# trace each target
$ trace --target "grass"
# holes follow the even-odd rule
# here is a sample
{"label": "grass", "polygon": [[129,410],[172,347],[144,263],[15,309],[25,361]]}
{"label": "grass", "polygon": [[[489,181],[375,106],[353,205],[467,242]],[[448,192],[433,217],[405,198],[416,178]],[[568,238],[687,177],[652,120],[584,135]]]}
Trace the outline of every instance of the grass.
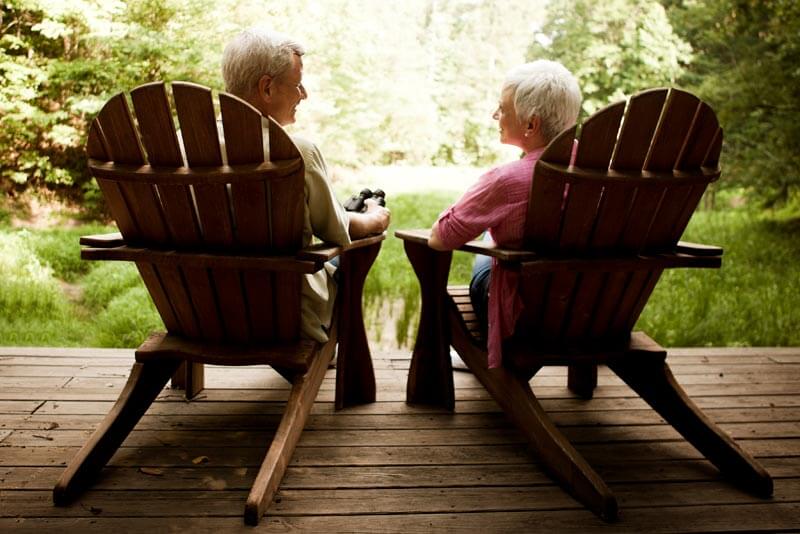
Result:
{"label": "grass", "polygon": [[[666,346],[781,346],[800,345],[800,221],[795,210],[787,214],[761,214],[742,209],[696,212],[683,239],[722,246],[725,250],[722,270],[673,270],[665,273],[636,326]],[[68,229],[20,230],[0,226],[0,345],[135,347],[152,331],[163,327],[134,266],[122,262],[80,262],[78,236],[112,229],[87,225]],[[391,332],[394,344],[407,347],[415,335],[419,304],[418,281],[405,256],[401,241],[393,236],[394,229],[428,228],[440,212],[457,198],[458,193],[438,192],[422,194],[395,194],[389,199],[393,215],[392,227],[365,285],[365,314],[372,339],[379,339],[384,332]],[[450,274],[450,283],[469,282],[472,256],[456,252]]]}

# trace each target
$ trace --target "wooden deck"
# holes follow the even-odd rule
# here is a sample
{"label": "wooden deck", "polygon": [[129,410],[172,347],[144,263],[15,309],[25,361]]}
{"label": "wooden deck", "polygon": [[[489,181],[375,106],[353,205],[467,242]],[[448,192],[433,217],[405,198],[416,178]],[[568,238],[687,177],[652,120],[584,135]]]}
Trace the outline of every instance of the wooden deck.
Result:
{"label": "wooden deck", "polygon": [[[568,392],[563,368],[546,368],[533,380],[534,390],[554,420],[618,495],[620,521],[606,525],[568,496],[543,473],[519,436],[470,373],[456,372],[456,413],[410,406],[404,403],[408,353],[381,353],[375,356],[378,403],[337,412],[333,410],[334,371],[330,370],[282,485],[259,529],[266,531],[308,530],[318,532],[542,531],[617,532],[717,531],[798,531],[800,527],[800,349],[672,349],[668,358],[679,381],[705,412],[759,459],[775,478],[775,496],[767,501],[746,494],[721,481],[715,469],[616,378],[602,368],[594,400],[582,402]],[[249,531],[242,518],[246,496],[276,424],[289,388],[281,377],[266,367],[234,368],[207,367],[205,392],[189,404],[175,392],[166,389],[121,448],[92,490],[70,507],[56,509],[51,502],[51,489],[63,468],[112,405],[124,382],[133,359],[131,350],[0,348],[0,531],[236,531]]]}

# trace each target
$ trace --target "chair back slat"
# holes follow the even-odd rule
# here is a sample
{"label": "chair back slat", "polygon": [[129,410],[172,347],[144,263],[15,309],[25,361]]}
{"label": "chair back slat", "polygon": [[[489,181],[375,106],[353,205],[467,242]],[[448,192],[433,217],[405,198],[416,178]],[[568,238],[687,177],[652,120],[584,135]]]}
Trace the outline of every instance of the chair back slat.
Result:
{"label": "chair back slat", "polygon": [[145,163],[145,159],[126,99],[124,94],[120,93],[111,98],[103,107],[97,117],[104,137],[110,158],[117,163],[133,165],[141,165]]}
{"label": "chair back slat", "polygon": [[209,269],[183,265],[182,270],[187,286],[191,288],[190,297],[192,306],[204,339],[217,342],[225,340],[225,334],[218,302],[216,289],[212,282]]}
{"label": "chair back slat", "polygon": [[598,303],[602,290],[606,283],[607,273],[599,272],[587,272],[585,273],[580,273],[580,279],[575,291],[575,298],[565,331],[563,335],[564,340],[567,342],[571,339],[586,339],[589,327],[594,316],[594,311]]}
{"label": "chair back slat", "polygon": [[659,123],[644,166],[645,170],[654,171],[671,171],[675,166],[681,149],[684,145],[698,107],[699,99],[693,95],[673,88],[670,92],[662,114],[662,119]]}
{"label": "chair back slat", "polygon": [[208,88],[191,83],[175,82],[172,86],[174,100],[182,137],[187,163],[190,167],[199,166],[214,166],[221,165],[222,161],[215,115],[211,92]]}
{"label": "chair back slat", "polygon": [[167,96],[165,84],[161,81],[140,86],[130,92],[143,144],[147,152],[149,164],[155,166],[171,166],[178,167],[184,165]]}
{"label": "chair back slat", "polygon": [[145,262],[137,262],[136,264],[139,272],[150,295],[167,329],[171,332],[180,333],[182,330],[174,310],[166,293],[163,286],[157,270],[153,264]]}
{"label": "chair back slat", "polygon": [[647,238],[667,188],[656,180],[649,180],[645,182],[641,182],[636,191],[627,222],[621,237],[620,248],[625,251],[639,251],[644,248],[647,242]]}
{"label": "chair back slat", "polygon": [[560,339],[568,321],[574,292],[578,281],[578,273],[566,271],[554,273],[550,282],[545,303],[545,312],[542,317],[540,339],[547,344],[557,343]]}
{"label": "chair back slat", "polygon": [[243,274],[243,285],[245,293],[249,296],[247,300],[252,336],[255,341],[262,341],[269,340],[275,337],[276,327],[276,315],[275,310],[276,300],[274,294],[275,283],[273,273],[261,271],[253,271],[245,270]]}
{"label": "chair back slat", "polygon": [[611,336],[610,326],[620,301],[628,284],[630,273],[622,271],[615,271],[608,274],[603,289],[601,290],[591,323],[589,327],[588,339],[593,340],[599,340]]}
{"label": "chair back slat", "polygon": [[[299,312],[300,306],[301,274],[276,271],[274,275],[274,300],[276,304],[275,315],[275,335],[278,340],[285,341],[297,338],[300,330],[300,316]],[[298,310],[297,314],[293,310]]]}
{"label": "chair back slat", "polygon": [[[189,83],[172,83],[175,104],[188,165],[192,167],[197,166],[217,166],[222,164],[218,133],[211,92],[208,88]],[[197,218],[204,244],[218,248],[231,247],[234,243],[228,191],[224,184],[197,184],[192,189],[197,212]]]}
{"label": "chair back slat", "polygon": [[595,169],[607,169],[616,143],[619,127],[625,108],[625,101],[610,105],[594,114],[586,120],[582,126],[575,161],[575,167],[587,167]]}
{"label": "chair back slat", "polygon": [[[220,105],[228,164],[232,165],[250,163],[260,163],[264,161],[264,145],[262,135],[262,116],[257,110],[247,103],[231,95],[220,94]],[[268,206],[267,191],[268,185],[262,182],[231,184],[231,195],[237,244],[247,247],[272,246]]]}
{"label": "chair back slat", "polygon": [[663,273],[663,269],[655,269],[649,272],[649,277],[643,286],[637,301],[630,312],[627,316],[627,324],[621,325],[621,329],[626,332],[631,332],[635,324],[645,307],[647,302],[652,294],[658,281]]}
{"label": "chair back slat", "polygon": [[655,89],[637,94],[630,99],[619,135],[610,167],[616,170],[623,171],[630,170],[637,171],[641,170],[650,147],[652,136],[658,122],[668,91],[667,89]]}
{"label": "chair back slat", "polygon": [[[242,291],[241,274],[239,270],[225,269],[210,269],[219,302],[220,309],[226,311],[221,316],[224,327],[226,338],[237,343],[245,343],[250,339],[247,315],[247,308],[245,296]],[[251,298],[260,298],[260,295],[252,295]]]}
{"label": "chair back slat", "polygon": [[[148,155],[150,166],[181,167],[184,163],[164,82],[155,82],[139,86],[130,92],[143,143]],[[156,188],[162,214],[170,214],[164,219],[172,243],[182,245],[198,245],[201,241],[192,203],[191,192],[189,186],[160,184]]]}
{"label": "chair back slat", "polygon": [[608,335],[615,338],[624,336],[630,332],[627,327],[631,314],[641,295],[652,273],[648,270],[640,270],[631,272],[624,290],[615,309],[608,327]]}
{"label": "chair back slat", "polygon": [[[111,99],[97,116],[113,161],[125,164],[140,165],[145,163],[144,153],[126,100],[122,93]],[[135,221],[136,232],[128,235],[121,227],[120,230],[129,241],[136,242],[142,239],[164,241],[168,239],[168,231],[165,225],[156,191],[151,185],[131,182],[119,185],[128,213],[128,217]]]}
{"label": "chair back slat", "polygon": [[703,163],[703,167],[715,169],[719,167],[719,158],[721,153],[723,133],[722,128],[718,129]]}
{"label": "chair back slat", "polygon": [[[288,179],[276,179],[269,182],[267,193],[269,209],[271,216],[270,223],[272,246],[277,250],[295,250],[302,244],[303,219],[303,208],[302,203],[291,202],[287,199],[299,198],[303,196],[304,183],[300,180]],[[269,134],[270,160],[274,162],[302,157],[297,148],[283,129],[273,119],[269,118]]]}
{"label": "chair back slat", "polygon": [[182,268],[177,265],[162,264],[154,267],[158,276],[161,281],[164,293],[171,305],[179,326],[177,333],[193,338],[201,337],[202,332],[198,323],[191,297],[191,292],[187,285]]}
{"label": "chair back slat", "polygon": [[221,93],[219,98],[225,143],[228,164],[233,165],[249,163],[259,163],[264,161],[264,147],[262,135],[262,117],[258,110],[246,102],[232,95]]}
{"label": "chair back slat", "polygon": [[706,156],[719,129],[718,121],[714,112],[708,104],[701,102],[693,122],[691,130],[687,138],[686,143],[676,163],[675,168],[684,171],[689,171],[699,169],[704,162]]}
{"label": "chair back slat", "polygon": [[[144,163],[144,156],[124,94],[120,93],[111,98],[104,106],[93,123],[88,142],[90,157],[99,156],[103,160],[132,165],[140,165]],[[112,215],[118,223],[118,227],[125,238],[133,243],[141,240],[144,232],[136,215],[135,206],[131,205],[135,193],[123,184],[119,184],[98,178],[98,185],[107,200],[107,204]]]}
{"label": "chair back slat", "polygon": [[576,126],[572,126],[562,132],[551,141],[541,155],[540,160],[562,165],[569,165],[574,147],[574,142]]}
{"label": "chair back slat", "polygon": [[622,235],[629,217],[636,191],[635,187],[620,184],[616,187],[605,187],[602,197],[590,243],[591,249],[599,254],[613,251],[621,247]]}
{"label": "chair back slat", "polygon": [[562,217],[563,218],[558,250],[565,253],[572,251],[584,250],[590,241],[600,205],[603,191],[603,187],[597,184],[581,182],[579,183],[570,183]]}
{"label": "chair back slat", "polygon": [[95,120],[91,123],[87,141],[87,154],[89,158],[95,159],[101,161],[111,161],[110,151],[107,147],[107,143],[102,132],[99,121]]}

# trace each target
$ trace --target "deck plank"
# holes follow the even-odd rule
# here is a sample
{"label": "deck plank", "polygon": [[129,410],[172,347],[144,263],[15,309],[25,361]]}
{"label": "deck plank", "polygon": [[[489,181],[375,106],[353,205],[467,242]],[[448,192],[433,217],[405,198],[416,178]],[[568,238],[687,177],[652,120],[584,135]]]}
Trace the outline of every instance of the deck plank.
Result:
{"label": "deck plank", "polygon": [[[404,404],[409,355],[401,350],[375,354],[378,402],[337,412],[333,405],[335,370],[329,371],[285,478],[261,526],[266,532],[288,530],[346,532],[514,531],[547,530],[589,532],[791,531],[800,524],[800,347],[671,349],[668,360],[678,380],[706,414],[762,462],[775,479],[775,498],[763,501],[726,484],[715,468],[609,371],[601,367],[594,400],[576,399],[567,389],[564,368],[546,368],[531,382],[546,411],[615,492],[620,502],[620,520],[609,526],[582,508],[547,477],[519,434],[470,373],[455,373],[456,412]],[[165,389],[89,491],[70,507],[54,508],[50,490],[66,464],[111,407],[124,382],[133,360],[133,350],[0,347],[0,531],[73,531],[210,530],[250,532],[241,521],[244,502],[282,410],[289,384],[265,365],[248,368],[207,367],[207,389],[192,403],[185,402],[180,391]],[[141,471],[141,466],[157,468],[157,475]]]}

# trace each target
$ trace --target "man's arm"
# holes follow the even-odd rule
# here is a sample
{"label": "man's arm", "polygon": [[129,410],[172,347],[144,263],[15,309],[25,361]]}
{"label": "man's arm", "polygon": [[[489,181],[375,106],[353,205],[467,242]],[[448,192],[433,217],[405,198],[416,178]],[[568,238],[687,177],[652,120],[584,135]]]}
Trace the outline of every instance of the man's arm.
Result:
{"label": "man's arm", "polygon": [[374,199],[368,199],[364,202],[368,209],[363,213],[355,212],[348,212],[349,220],[349,234],[352,239],[357,239],[383,232],[387,229],[391,218],[391,213],[387,208],[380,206]]}

